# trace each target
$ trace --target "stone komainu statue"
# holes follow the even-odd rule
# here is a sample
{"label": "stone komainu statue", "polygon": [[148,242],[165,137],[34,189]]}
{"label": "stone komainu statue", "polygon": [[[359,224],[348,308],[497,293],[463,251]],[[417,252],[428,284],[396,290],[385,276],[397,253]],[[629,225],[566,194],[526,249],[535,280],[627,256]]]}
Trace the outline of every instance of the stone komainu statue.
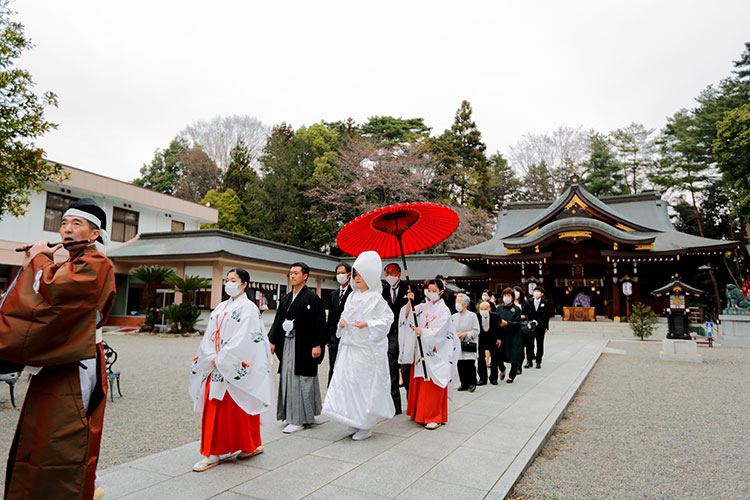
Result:
{"label": "stone komainu statue", "polygon": [[745,297],[735,284],[728,284],[726,287],[727,305],[727,309],[733,309],[737,308],[742,309],[750,309],[750,298]]}

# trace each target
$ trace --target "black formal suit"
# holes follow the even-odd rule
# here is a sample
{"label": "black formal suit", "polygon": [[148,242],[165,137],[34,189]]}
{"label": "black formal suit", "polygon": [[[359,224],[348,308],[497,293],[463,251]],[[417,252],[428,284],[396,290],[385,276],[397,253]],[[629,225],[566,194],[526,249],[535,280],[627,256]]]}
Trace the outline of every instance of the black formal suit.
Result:
{"label": "black formal suit", "polygon": [[490,312],[489,319],[489,330],[485,330],[483,319],[479,311],[477,313],[480,329],[478,345],[479,350],[478,359],[478,376],[480,384],[486,384],[487,380],[487,367],[485,354],[485,350],[490,351],[490,373],[489,378],[490,382],[497,382],[498,378],[498,370],[499,366],[502,361],[502,356],[497,347],[497,340],[501,338],[501,329],[500,325],[501,321],[500,315],[494,312]]}
{"label": "black formal suit", "polygon": [[343,290],[340,286],[338,290],[332,291],[330,295],[330,309],[328,315],[328,326],[327,324],[328,333],[329,371],[328,381],[329,385],[332,376],[338,349],[339,339],[336,334],[338,329],[338,324],[345,305],[346,301],[352,292],[352,288],[347,285]]}
{"label": "black formal suit", "polygon": [[[542,298],[537,306],[533,297],[526,301],[523,311],[525,317],[524,322],[536,321],[533,335],[529,335],[526,325],[522,327],[527,362],[531,364],[534,359],[540,365],[544,351],[544,336],[549,327],[549,316],[550,314],[548,301]],[[536,343],[536,352],[535,354],[534,343]]]}
{"label": "black formal suit", "polygon": [[455,314],[457,311],[455,306],[456,298],[455,294],[451,291],[446,288],[443,293],[442,297],[446,305],[450,309],[451,314]]}
{"label": "black formal suit", "polygon": [[[273,323],[268,336],[269,340],[275,347],[275,353],[280,361],[279,372],[283,361],[285,334],[281,324],[288,319],[294,321],[295,347],[295,375],[313,377],[318,374],[318,365],[322,362],[324,355],[324,347],[327,342],[327,332],[324,307],[321,300],[313,290],[304,285],[295,299],[292,292],[287,293],[281,300]],[[312,349],[317,346],[321,348],[321,354],[316,358],[312,358]]]}
{"label": "black formal suit", "polygon": [[411,364],[400,365],[398,362],[399,351],[398,338],[398,331],[399,315],[402,308],[408,303],[408,287],[407,283],[400,280],[396,287],[392,287],[386,282],[383,286],[382,296],[391,309],[394,315],[394,320],[390,328],[388,336],[388,357],[391,385],[391,394],[397,415],[401,413],[401,400],[399,386],[399,369],[408,395],[409,382],[411,374]]}

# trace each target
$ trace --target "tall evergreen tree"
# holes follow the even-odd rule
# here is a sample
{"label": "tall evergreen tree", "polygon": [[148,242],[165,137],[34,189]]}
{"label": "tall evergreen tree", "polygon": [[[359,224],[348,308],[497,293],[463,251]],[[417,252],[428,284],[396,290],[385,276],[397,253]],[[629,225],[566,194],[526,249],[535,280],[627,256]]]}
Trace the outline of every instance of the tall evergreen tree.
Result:
{"label": "tall evergreen tree", "polygon": [[440,162],[440,173],[444,175],[448,182],[445,191],[442,195],[447,195],[451,200],[459,205],[488,210],[494,209],[495,203],[492,191],[489,172],[489,163],[485,154],[486,148],[476,124],[472,118],[472,109],[469,102],[464,99],[456,113],[453,125],[440,136],[431,141],[431,149]]}
{"label": "tall evergreen tree", "polygon": [[509,164],[499,151],[490,156],[489,163],[490,187],[493,194],[493,199],[495,204],[494,209],[499,210],[505,203],[518,200],[520,196],[521,181],[515,171]]}
{"label": "tall evergreen tree", "polygon": [[612,142],[618,154],[618,158],[622,166],[624,180],[629,193],[636,193],[644,190],[646,181],[654,166],[655,146],[652,137],[653,129],[646,129],[642,124],[632,123],[626,127],[612,131],[611,134]]}
{"label": "tall evergreen tree", "polygon": [[586,188],[596,196],[618,195],[624,193],[622,166],[618,160],[607,137],[600,133],[592,130],[587,137],[586,146],[588,158],[581,166],[585,176]]}

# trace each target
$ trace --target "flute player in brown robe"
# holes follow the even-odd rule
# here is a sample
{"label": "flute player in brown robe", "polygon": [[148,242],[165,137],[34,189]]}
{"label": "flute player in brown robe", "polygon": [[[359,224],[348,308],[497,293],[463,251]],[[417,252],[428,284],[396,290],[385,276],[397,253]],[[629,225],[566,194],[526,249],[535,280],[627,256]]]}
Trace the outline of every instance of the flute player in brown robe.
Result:
{"label": "flute player in brown robe", "polygon": [[82,240],[89,241],[68,246],[69,259],[56,265],[51,255],[64,245],[49,249],[46,242],[38,242],[26,251],[22,270],[0,303],[0,361],[26,365],[26,371],[32,374],[9,455],[5,486],[5,500],[54,498],[62,500],[94,498],[96,468],[99,452],[107,387],[107,380],[99,327],[107,317],[115,298],[115,282],[113,268],[107,257],[98,251],[94,242],[106,242],[106,214],[92,199],[82,199],[73,203],[63,216],[60,232],[64,244]]}

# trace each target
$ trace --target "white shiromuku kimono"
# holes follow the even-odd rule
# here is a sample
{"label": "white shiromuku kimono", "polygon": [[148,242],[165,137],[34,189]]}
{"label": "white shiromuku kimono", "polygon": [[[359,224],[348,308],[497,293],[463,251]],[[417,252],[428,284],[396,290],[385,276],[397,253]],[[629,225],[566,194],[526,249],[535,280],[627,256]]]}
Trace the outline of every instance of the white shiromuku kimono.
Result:
{"label": "white shiromuku kimono", "polygon": [[[450,311],[441,298],[435,304],[429,301],[419,304],[415,308],[418,324],[421,328],[422,332],[421,336],[427,370],[428,379],[441,388],[448,387],[454,377],[454,373],[461,352],[460,341],[457,336]],[[414,331],[414,315],[410,314],[406,318],[406,310],[408,306],[404,306],[399,314],[399,363],[406,364],[414,364],[414,377],[425,378],[423,366],[420,360],[420,353],[416,335]]]}
{"label": "white shiromuku kimono", "polygon": [[[394,315],[382,297],[380,280],[381,258],[374,252],[365,252],[358,257],[353,266],[368,286],[368,290],[361,293],[352,279],[351,285],[354,291],[347,300],[341,317],[348,323],[336,331],[340,341],[332,379],[328,388],[321,414],[337,422],[359,429],[367,430],[373,428],[379,418],[391,419],[396,412],[390,392],[390,375],[388,361],[388,334]],[[361,321],[367,322],[367,327],[360,329],[352,324]]]}
{"label": "white shiromuku kimono", "polygon": [[[222,400],[227,392],[238,406],[247,413],[253,415],[261,414],[261,422],[275,422],[275,395],[272,374],[272,360],[270,347],[258,307],[243,294],[238,297],[222,302],[211,312],[208,325],[193,362],[189,382],[189,393],[193,400],[195,412],[202,412],[207,382],[210,376],[209,399]],[[214,360],[216,366],[211,365]]]}

